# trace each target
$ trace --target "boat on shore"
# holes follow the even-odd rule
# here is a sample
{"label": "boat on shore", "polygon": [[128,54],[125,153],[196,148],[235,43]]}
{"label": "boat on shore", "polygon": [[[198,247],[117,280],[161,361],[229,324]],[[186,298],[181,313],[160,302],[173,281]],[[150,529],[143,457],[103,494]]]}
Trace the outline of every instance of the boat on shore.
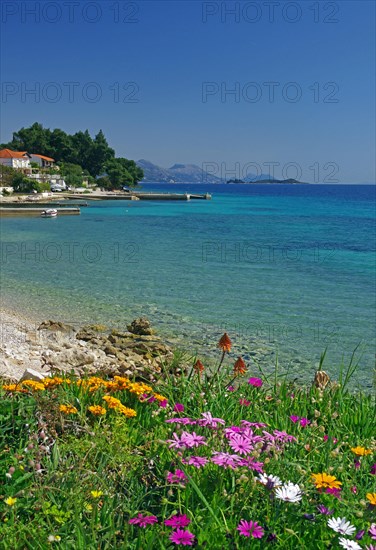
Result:
{"label": "boat on shore", "polygon": [[59,212],[55,209],[46,209],[41,212],[41,217],[45,218],[49,218],[56,217],[58,213]]}

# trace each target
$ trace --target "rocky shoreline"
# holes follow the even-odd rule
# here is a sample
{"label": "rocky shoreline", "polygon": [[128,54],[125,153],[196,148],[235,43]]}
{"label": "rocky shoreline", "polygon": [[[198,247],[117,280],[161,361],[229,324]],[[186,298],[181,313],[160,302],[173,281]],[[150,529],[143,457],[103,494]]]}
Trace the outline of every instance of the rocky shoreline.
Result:
{"label": "rocky shoreline", "polygon": [[1,327],[0,356],[0,376],[5,379],[18,381],[26,377],[42,377],[57,373],[62,374],[73,373],[78,376],[87,375],[105,375],[110,376],[119,375],[152,381],[156,381],[162,370],[162,365],[169,365],[173,357],[173,350],[155,334],[148,320],[142,318],[134,320],[124,331],[111,330],[101,325],[91,325],[76,327],[56,321],[44,321],[36,327],[31,321],[2,311],[0,315]]}

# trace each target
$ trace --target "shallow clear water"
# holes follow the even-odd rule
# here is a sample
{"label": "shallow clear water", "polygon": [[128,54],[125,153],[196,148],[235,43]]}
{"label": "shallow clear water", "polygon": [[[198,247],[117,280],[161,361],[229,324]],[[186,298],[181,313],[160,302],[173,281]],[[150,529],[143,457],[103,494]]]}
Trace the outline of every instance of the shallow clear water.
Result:
{"label": "shallow clear water", "polygon": [[256,359],[266,369],[273,369],[277,353],[281,368],[291,370],[292,375],[300,379],[310,379],[324,349],[328,347],[325,368],[335,376],[343,359],[347,365],[355,347],[360,344],[357,358],[361,355],[358,379],[363,384],[370,385],[375,361],[375,186],[195,185],[152,185],[143,188],[169,191],[213,193],[212,201],[168,202],[119,201],[94,202],[81,210],[81,216],[61,216],[54,219],[28,218],[1,218],[2,250],[1,284],[3,305],[26,312],[38,319],[51,318],[76,322],[101,322],[121,328],[134,317],[144,315],[149,317],[158,331],[192,350],[214,349],[217,337],[226,329],[235,341],[234,352]]}

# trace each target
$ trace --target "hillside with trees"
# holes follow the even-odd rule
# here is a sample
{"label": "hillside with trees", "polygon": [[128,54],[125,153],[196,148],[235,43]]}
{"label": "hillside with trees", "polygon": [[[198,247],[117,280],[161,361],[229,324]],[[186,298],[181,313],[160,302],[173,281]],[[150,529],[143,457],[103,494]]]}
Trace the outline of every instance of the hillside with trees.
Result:
{"label": "hillside with trees", "polygon": [[124,185],[135,186],[143,177],[143,172],[133,160],[115,156],[115,151],[109,145],[101,129],[92,139],[88,130],[76,132],[75,134],[69,134],[58,128],[51,130],[36,122],[28,128],[22,128],[18,131],[13,133],[12,141],[0,145],[1,149],[6,148],[16,151],[25,151],[50,157],[54,159],[68,185],[79,185],[82,180],[82,176],[87,176],[90,182],[97,180],[98,185],[110,189],[121,189]]}

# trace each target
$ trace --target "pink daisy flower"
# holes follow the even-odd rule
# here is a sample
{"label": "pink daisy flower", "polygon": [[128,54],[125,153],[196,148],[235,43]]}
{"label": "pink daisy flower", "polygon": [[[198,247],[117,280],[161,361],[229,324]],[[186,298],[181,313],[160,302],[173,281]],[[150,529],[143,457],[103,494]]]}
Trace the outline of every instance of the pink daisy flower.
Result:
{"label": "pink daisy flower", "polygon": [[176,403],[173,410],[176,412],[183,412],[185,407],[184,406],[184,405],[180,403]]}
{"label": "pink daisy flower", "polygon": [[196,456],[192,456],[187,459],[183,459],[182,462],[185,464],[191,465],[197,468],[203,467],[204,466],[209,462],[208,458],[204,457]]}
{"label": "pink daisy flower", "polygon": [[158,521],[157,517],[152,515],[146,516],[141,513],[139,513],[136,517],[129,520],[128,524],[138,525],[139,527],[146,528],[147,525],[151,525],[158,522]]}
{"label": "pink daisy flower", "polygon": [[169,448],[181,449],[186,448],[186,444],[181,437],[180,439],[179,437],[174,431],[173,435],[173,439],[170,439],[165,442],[170,443]]}
{"label": "pink daisy flower", "polygon": [[263,473],[263,467],[264,463],[262,462],[256,462],[254,458],[255,457],[249,456],[244,458],[242,458],[239,462],[239,466],[244,466],[253,471],[260,472],[258,473]]}
{"label": "pink daisy flower", "polygon": [[261,387],[263,384],[262,380],[260,378],[252,377],[250,379],[249,377],[248,384],[249,384],[254,387]]}
{"label": "pink daisy flower", "polygon": [[188,432],[183,432],[181,437],[181,441],[184,442],[185,446],[189,448],[201,446],[199,445],[206,445],[206,441],[205,437],[197,435],[194,431],[192,434]]}
{"label": "pink daisy flower", "polygon": [[243,519],[242,519],[239,524],[237,528],[241,535],[248,537],[252,536],[254,538],[262,538],[264,534],[264,529],[257,523],[259,522],[247,521]]}
{"label": "pink daisy flower", "polygon": [[252,448],[250,440],[246,438],[239,434],[233,434],[229,442],[230,447],[237,453],[243,455],[249,454]]}
{"label": "pink daisy flower", "polygon": [[224,420],[220,418],[213,418],[210,412],[204,412],[203,414],[202,412],[203,419],[198,420],[198,423],[202,426],[207,426],[211,428],[217,428],[219,424],[220,425],[225,425],[225,420]]}
{"label": "pink daisy flower", "polygon": [[174,472],[176,473],[168,472],[166,478],[167,482],[172,484],[183,483],[183,484],[186,482],[187,478],[185,474],[182,470],[178,469]]}
{"label": "pink daisy flower", "polygon": [[164,521],[165,525],[168,526],[172,527],[173,529],[188,526],[191,522],[191,521],[184,513],[183,515],[175,514],[168,519]]}
{"label": "pink daisy flower", "polygon": [[221,466],[227,468],[235,469],[238,465],[239,463],[242,459],[237,455],[232,455],[228,453],[223,453],[214,451],[211,461],[219,466]]}
{"label": "pink daisy flower", "polygon": [[194,425],[198,422],[197,421],[187,417],[184,417],[180,418],[173,418],[165,420],[166,423],[173,423],[185,425]]}
{"label": "pink daisy flower", "polygon": [[177,529],[173,531],[169,538],[173,543],[188,546],[192,546],[195,538],[195,536],[191,533],[189,531],[178,528]]}

